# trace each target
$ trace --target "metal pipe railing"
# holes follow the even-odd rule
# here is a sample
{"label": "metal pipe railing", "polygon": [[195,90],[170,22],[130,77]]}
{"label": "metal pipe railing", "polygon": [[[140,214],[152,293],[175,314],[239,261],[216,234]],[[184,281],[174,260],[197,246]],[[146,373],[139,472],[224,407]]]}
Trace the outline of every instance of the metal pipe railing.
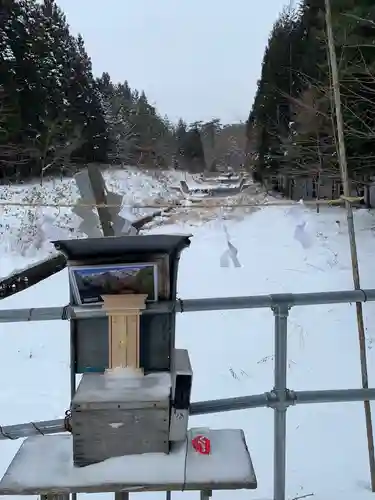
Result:
{"label": "metal pipe railing", "polygon": [[[180,299],[175,302],[168,301],[148,304],[143,314],[152,313],[164,313],[174,311],[179,313],[186,312],[198,312],[224,310],[245,309],[272,308],[279,306],[291,307],[298,306],[363,302],[370,301],[375,301],[375,289],[357,290],[322,292],[295,294],[276,294],[266,295],[195,299]],[[68,305],[60,307],[53,307],[18,309],[0,310],[0,322],[16,322],[41,321],[79,319],[105,317],[105,311],[99,306],[73,306]]]}
{"label": "metal pipe railing", "polygon": [[287,396],[287,369],[288,365],[287,352],[287,322],[289,311],[288,306],[282,305],[282,306],[277,305],[273,310],[275,321],[275,335],[274,339],[275,345],[274,370],[274,393],[278,401],[277,405],[273,406],[274,410],[274,492],[279,492],[274,500],[284,500],[286,487],[286,412],[288,407]]}
{"label": "metal pipe railing", "polygon": [[[243,411],[249,409],[269,407],[271,408],[280,403],[275,393],[272,391],[260,394],[230,398],[203,401],[191,403],[190,410],[190,415],[194,416],[227,412],[234,411]],[[350,389],[311,391],[287,391],[286,396],[286,401],[289,406],[301,404],[333,403],[354,402],[358,402],[366,400],[375,400],[375,388],[367,389]],[[64,419],[55,419],[51,420],[25,423],[0,427],[0,440],[14,440],[40,434],[53,434],[66,432]]]}

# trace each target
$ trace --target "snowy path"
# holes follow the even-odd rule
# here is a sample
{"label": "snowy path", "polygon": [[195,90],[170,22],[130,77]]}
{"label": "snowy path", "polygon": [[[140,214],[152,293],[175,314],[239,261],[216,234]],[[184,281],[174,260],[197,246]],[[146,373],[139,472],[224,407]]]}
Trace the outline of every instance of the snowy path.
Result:
{"label": "snowy path", "polygon": [[[198,227],[169,225],[157,228],[155,232],[193,232],[192,245],[182,256],[179,278],[179,295],[183,298],[243,295],[284,292],[326,291],[352,288],[349,250],[344,213],[338,209],[325,210],[319,215],[303,209],[292,210],[270,207],[255,212],[240,222],[230,221],[226,223],[232,241],[238,249],[242,269],[220,268],[220,257],[225,249],[225,237],[221,220],[213,221]],[[360,403],[301,406],[288,410],[288,461],[287,484],[288,499],[313,493],[316,500],[365,500],[373,497],[367,490],[369,481],[363,410]],[[189,349],[194,371],[193,400],[209,399],[256,393],[268,390],[273,386],[273,319],[271,311],[265,310],[181,314],[177,321],[177,345]],[[2,425],[32,420],[60,418],[69,404],[68,343],[68,324],[61,322],[0,325],[0,338],[2,349],[0,405],[0,421]],[[359,387],[360,375],[354,305],[330,306],[292,309],[289,325],[289,388],[294,389],[326,389]],[[194,417],[191,424],[227,428],[239,427],[245,429],[260,487],[254,492],[216,492],[214,498],[250,498],[264,500],[272,498],[273,411],[267,408],[232,413]],[[68,301],[67,276],[65,271],[40,284],[2,302],[1,308],[63,305]],[[375,287],[373,275],[374,217],[364,211],[355,213],[363,288]],[[370,384],[374,385],[374,351],[371,347],[375,337],[375,305],[365,304],[365,323],[367,327]],[[4,472],[20,442],[1,442],[0,473]],[[295,238],[296,220],[306,220],[310,246],[305,250]],[[6,274],[13,268],[28,264],[26,259],[9,255],[2,256],[0,272]],[[174,499],[185,497],[195,497],[190,493],[173,494]],[[147,494],[149,498],[162,499],[163,494]],[[31,257],[36,260],[44,256],[40,253]],[[341,220],[340,229],[335,220]]]}

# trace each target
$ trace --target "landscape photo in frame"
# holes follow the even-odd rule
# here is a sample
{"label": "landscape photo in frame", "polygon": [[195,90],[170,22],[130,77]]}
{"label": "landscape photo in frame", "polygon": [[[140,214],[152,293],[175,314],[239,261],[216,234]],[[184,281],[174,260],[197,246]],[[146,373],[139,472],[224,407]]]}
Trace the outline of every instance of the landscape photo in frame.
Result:
{"label": "landscape photo in frame", "polygon": [[70,278],[76,302],[80,305],[94,305],[103,303],[102,295],[147,294],[147,301],[158,301],[158,275],[156,263],[145,263],[135,264],[131,264],[118,264],[98,266],[78,266],[69,268]]}

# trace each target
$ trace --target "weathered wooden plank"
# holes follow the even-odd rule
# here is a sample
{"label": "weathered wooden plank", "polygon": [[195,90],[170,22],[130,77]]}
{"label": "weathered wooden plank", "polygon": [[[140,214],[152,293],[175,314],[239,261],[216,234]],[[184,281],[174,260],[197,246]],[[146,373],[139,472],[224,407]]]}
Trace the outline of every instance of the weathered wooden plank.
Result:
{"label": "weathered wooden plank", "polygon": [[67,263],[66,258],[63,254],[59,253],[59,254],[47,258],[39,262],[33,264],[21,270],[14,272],[6,277],[0,278],[0,299],[3,299],[25,289],[35,285],[41,281],[59,272],[65,268]]}
{"label": "weathered wooden plank", "polygon": [[[99,169],[96,165],[88,165],[88,175],[95,200],[96,205],[107,205],[107,201],[105,189],[105,185],[104,180],[101,173]],[[97,206],[97,209],[102,230],[104,236],[114,236],[115,234],[113,227],[112,222],[111,214],[106,206]]]}

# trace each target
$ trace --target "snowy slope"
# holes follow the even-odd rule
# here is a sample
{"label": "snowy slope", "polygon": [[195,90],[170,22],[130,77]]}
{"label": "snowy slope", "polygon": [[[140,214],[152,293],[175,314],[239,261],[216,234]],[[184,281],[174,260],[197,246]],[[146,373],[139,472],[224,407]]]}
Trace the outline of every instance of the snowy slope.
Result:
{"label": "snowy slope", "polygon": [[[303,208],[265,207],[247,215],[242,221],[225,223],[232,241],[239,251],[240,268],[220,268],[220,258],[227,245],[222,221],[216,220],[199,227],[185,225],[158,227],[157,232],[193,232],[192,245],[182,256],[179,278],[179,295],[183,298],[246,295],[283,292],[305,292],[350,289],[352,285],[348,240],[344,213],[339,209],[324,209],[320,215]],[[287,490],[289,499],[312,494],[316,500],[365,500],[373,497],[368,490],[369,482],[363,408],[360,403],[297,406],[288,410],[288,457]],[[253,310],[182,314],[177,317],[177,345],[189,349],[194,371],[193,400],[209,399],[257,393],[271,389],[273,382],[273,318],[270,310]],[[68,343],[68,324],[61,322],[0,324],[0,338],[2,349],[0,405],[0,421],[1,425],[61,417],[69,404]],[[292,310],[289,323],[289,388],[294,389],[326,389],[359,387],[360,373],[354,306],[350,304],[296,308]],[[264,500],[272,498],[273,411],[267,408],[192,418],[192,425],[245,429],[260,487],[254,492],[214,492],[214,498],[250,498]],[[2,308],[64,305],[68,301],[67,276],[65,271],[40,284],[2,302]],[[374,216],[365,210],[355,214],[363,287],[375,287],[373,274]],[[375,305],[365,303],[364,308],[367,331],[370,386],[374,379],[374,331]],[[12,269],[43,257],[46,247],[26,258],[7,253],[1,257],[0,272],[6,275]],[[0,473],[4,472],[20,442],[1,441]],[[195,497],[192,493],[173,494],[173,498]],[[163,499],[161,494],[147,494],[148,498]],[[302,235],[295,228],[304,224]]]}
{"label": "snowy slope", "polygon": [[[22,186],[0,186],[0,237],[7,250],[28,256],[32,256],[36,250],[46,249],[44,242],[46,235],[50,239],[68,238],[74,236],[84,236],[76,231],[82,219],[73,214],[71,208],[79,199],[79,193],[73,179],[53,179],[44,181],[42,185],[38,183]],[[170,184],[178,182],[184,174],[172,170],[168,171],[148,172],[140,171],[133,167],[127,167],[116,171],[103,170],[103,174],[108,190],[123,195],[123,200],[120,214],[130,220],[137,219],[156,210],[149,208],[128,208],[134,205],[140,204],[157,206],[161,202],[176,201],[178,194],[170,188]],[[48,205],[37,207],[35,205]]]}

